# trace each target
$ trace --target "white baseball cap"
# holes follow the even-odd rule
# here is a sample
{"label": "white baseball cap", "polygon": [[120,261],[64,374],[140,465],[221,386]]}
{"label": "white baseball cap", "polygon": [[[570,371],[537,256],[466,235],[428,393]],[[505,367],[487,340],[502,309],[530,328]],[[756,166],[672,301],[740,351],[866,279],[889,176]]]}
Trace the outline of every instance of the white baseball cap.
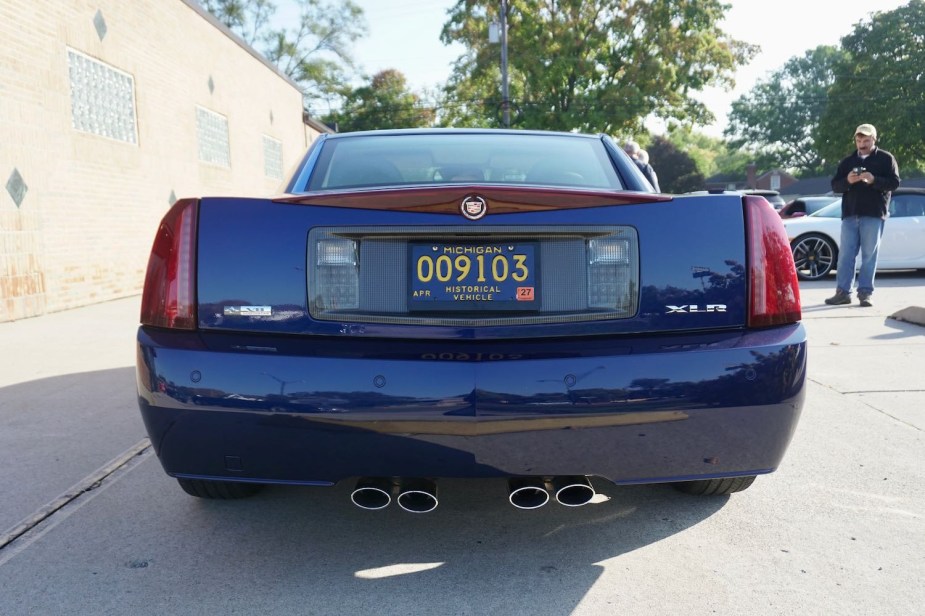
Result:
{"label": "white baseball cap", "polygon": [[876,139],[877,135],[876,128],[871,124],[865,123],[858,126],[855,131],[855,135],[862,134],[860,135],[870,136]]}

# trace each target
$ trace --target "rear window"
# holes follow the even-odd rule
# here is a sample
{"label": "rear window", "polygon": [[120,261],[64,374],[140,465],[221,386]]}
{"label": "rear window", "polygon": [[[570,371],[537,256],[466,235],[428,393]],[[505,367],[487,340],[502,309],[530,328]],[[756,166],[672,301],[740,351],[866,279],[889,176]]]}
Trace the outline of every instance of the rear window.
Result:
{"label": "rear window", "polygon": [[597,139],[560,135],[456,133],[429,134],[360,135],[326,141],[307,190],[457,183],[524,184],[607,189],[621,189],[622,185],[601,141]]}

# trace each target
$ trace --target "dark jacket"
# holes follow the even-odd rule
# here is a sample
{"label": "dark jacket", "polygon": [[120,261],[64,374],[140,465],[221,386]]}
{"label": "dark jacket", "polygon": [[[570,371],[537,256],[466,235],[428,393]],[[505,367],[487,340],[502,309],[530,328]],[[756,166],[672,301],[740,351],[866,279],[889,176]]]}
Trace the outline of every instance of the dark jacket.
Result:
{"label": "dark jacket", "polygon": [[[841,161],[831,182],[833,192],[842,193],[842,219],[853,216],[865,216],[885,219],[887,215],[891,192],[899,187],[900,181],[898,165],[893,155],[888,152],[875,147],[872,153],[863,160],[856,151]],[[851,185],[847,180],[847,176],[854,167],[863,167],[874,175],[874,181],[871,185],[860,182]]]}
{"label": "dark jacket", "polygon": [[640,160],[634,158],[633,161],[649,182],[652,185],[656,192],[661,192],[656,173],[651,165],[647,163],[644,163]]}

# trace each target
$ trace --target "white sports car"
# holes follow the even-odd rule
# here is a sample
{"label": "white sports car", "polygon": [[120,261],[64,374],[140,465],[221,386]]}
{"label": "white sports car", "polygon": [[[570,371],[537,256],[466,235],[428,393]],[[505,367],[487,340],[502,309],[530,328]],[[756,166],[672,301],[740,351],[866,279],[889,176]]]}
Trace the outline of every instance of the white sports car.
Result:
{"label": "white sports car", "polygon": [[[925,189],[915,188],[900,188],[893,192],[889,208],[889,217],[885,224],[878,262],[878,270],[915,269],[925,269]],[[823,278],[833,271],[837,264],[841,223],[841,199],[810,215],[783,220],[791,246],[798,277],[803,280],[815,280]]]}

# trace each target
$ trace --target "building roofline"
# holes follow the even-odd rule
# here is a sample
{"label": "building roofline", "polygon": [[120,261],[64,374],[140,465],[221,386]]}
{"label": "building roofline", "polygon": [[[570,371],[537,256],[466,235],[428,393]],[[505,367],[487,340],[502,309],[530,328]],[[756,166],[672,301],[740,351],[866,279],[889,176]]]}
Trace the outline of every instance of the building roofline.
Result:
{"label": "building roofline", "polygon": [[229,38],[248,53],[291,85],[302,94],[302,88],[286,74],[280,71],[278,67],[218,20],[217,18],[204,8],[195,0],[180,0],[186,5],[193,10],[212,25],[221,31]]}
{"label": "building roofline", "polygon": [[334,134],[336,131],[322,122],[311,117],[307,111],[303,110],[303,123],[320,133]]}

